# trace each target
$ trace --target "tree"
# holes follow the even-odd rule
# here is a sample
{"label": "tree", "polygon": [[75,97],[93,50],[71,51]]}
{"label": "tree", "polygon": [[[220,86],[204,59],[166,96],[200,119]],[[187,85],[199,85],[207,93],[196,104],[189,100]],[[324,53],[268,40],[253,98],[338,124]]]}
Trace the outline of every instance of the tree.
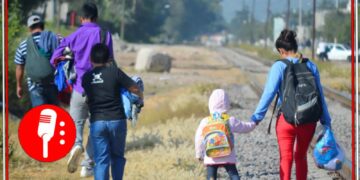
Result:
{"label": "tree", "polygon": [[28,13],[35,8],[39,7],[39,5],[40,5],[47,1],[48,0],[30,0],[32,1],[26,0],[11,0],[13,1],[9,1],[9,7],[12,7],[17,6],[22,11],[19,11],[17,15],[18,15],[21,22],[25,22],[27,17],[28,17]]}
{"label": "tree", "polygon": [[8,38],[9,40],[8,45],[9,49],[8,56],[9,54],[8,63],[9,64],[8,71],[9,77],[7,82],[9,91],[8,97],[10,100],[8,105],[10,113],[20,116],[30,108],[30,104],[27,100],[29,97],[26,96],[21,99],[23,100],[18,100],[16,93],[16,88],[15,69],[15,65],[13,61],[15,54],[16,49],[22,39],[18,38],[23,36],[25,27],[21,25],[23,16],[21,16],[22,12],[20,8],[19,0],[14,0],[9,3],[8,26]]}
{"label": "tree", "polygon": [[[229,26],[229,29],[231,33],[235,35],[236,38],[240,40],[245,42],[252,43],[257,40],[262,39],[267,37],[267,34],[270,34],[272,27],[272,21],[269,22],[268,26],[268,32],[266,33],[264,30],[266,26],[266,23],[260,22],[255,19],[253,20],[253,24],[250,20],[250,16],[249,8],[245,6],[242,10],[238,11],[235,16],[232,20]],[[272,17],[268,18],[272,20]]]}
{"label": "tree", "polygon": [[206,1],[208,0],[185,0],[181,1],[175,0],[170,0],[169,2],[170,6],[169,15],[166,20],[163,29],[165,33],[170,39],[174,41],[187,40],[192,40],[199,35],[204,34],[217,32],[224,28],[224,22],[221,15],[221,11],[220,0]]}
{"label": "tree", "polygon": [[334,11],[336,12],[329,12],[326,17],[325,20],[325,25],[320,31],[326,40],[331,42],[335,40],[335,39],[340,43],[350,43],[351,39],[351,22],[350,14],[345,13],[338,11]]}

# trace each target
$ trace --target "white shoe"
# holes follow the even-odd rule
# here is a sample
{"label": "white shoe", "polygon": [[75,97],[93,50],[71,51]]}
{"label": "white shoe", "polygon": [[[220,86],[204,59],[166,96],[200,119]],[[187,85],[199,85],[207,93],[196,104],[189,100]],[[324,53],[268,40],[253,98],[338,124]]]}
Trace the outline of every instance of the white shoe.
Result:
{"label": "white shoe", "polygon": [[80,157],[83,151],[81,146],[77,145],[71,150],[70,155],[70,156],[67,162],[67,169],[69,173],[74,173],[77,169],[79,163]]}
{"label": "white shoe", "polygon": [[83,166],[80,173],[80,177],[90,177],[94,175],[94,171],[93,168],[91,168]]}

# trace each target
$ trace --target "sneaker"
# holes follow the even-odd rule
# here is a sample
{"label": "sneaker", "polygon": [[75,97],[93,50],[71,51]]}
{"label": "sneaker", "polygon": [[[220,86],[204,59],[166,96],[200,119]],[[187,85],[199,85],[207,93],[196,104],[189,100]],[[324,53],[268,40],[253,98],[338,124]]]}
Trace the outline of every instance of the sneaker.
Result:
{"label": "sneaker", "polygon": [[74,173],[77,169],[79,163],[80,157],[83,151],[81,146],[77,145],[71,150],[70,155],[70,156],[67,162],[67,169],[69,173]]}
{"label": "sneaker", "polygon": [[83,166],[80,173],[80,177],[90,177],[94,175],[94,171],[92,167],[89,167]]}

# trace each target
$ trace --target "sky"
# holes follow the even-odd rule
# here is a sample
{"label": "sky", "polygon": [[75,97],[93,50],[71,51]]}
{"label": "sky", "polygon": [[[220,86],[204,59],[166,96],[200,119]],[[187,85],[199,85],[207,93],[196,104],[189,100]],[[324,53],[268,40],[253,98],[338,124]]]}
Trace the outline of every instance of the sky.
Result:
{"label": "sky", "polygon": [[[241,10],[244,3],[250,8],[252,7],[252,1],[256,1],[255,10],[255,18],[261,21],[265,21],[266,16],[267,0],[224,0],[222,2],[224,19],[229,23],[234,16],[236,12],[236,11]],[[271,0],[271,9],[273,13],[286,13],[287,5],[287,0]],[[302,5],[303,11],[308,11],[312,9],[312,6],[313,0],[290,0],[290,6],[293,11],[297,11],[298,9],[299,1],[302,1]],[[337,0],[329,0],[325,0],[331,2],[336,2]],[[319,4],[322,0],[316,0]],[[339,2],[344,1],[349,1],[347,0],[338,0],[339,1]]]}

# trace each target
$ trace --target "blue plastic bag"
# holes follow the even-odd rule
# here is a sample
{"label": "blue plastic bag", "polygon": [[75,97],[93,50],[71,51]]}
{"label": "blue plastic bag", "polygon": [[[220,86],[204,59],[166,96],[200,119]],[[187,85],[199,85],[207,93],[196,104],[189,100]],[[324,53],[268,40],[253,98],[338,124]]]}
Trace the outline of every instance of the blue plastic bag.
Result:
{"label": "blue plastic bag", "polygon": [[316,164],[319,168],[321,168],[329,170],[337,170],[341,169],[342,165],[342,163],[344,160],[344,155],[340,147],[336,142],[334,135],[330,128],[326,126],[325,125],[323,131],[320,135],[318,139],[313,152],[313,156]]}

